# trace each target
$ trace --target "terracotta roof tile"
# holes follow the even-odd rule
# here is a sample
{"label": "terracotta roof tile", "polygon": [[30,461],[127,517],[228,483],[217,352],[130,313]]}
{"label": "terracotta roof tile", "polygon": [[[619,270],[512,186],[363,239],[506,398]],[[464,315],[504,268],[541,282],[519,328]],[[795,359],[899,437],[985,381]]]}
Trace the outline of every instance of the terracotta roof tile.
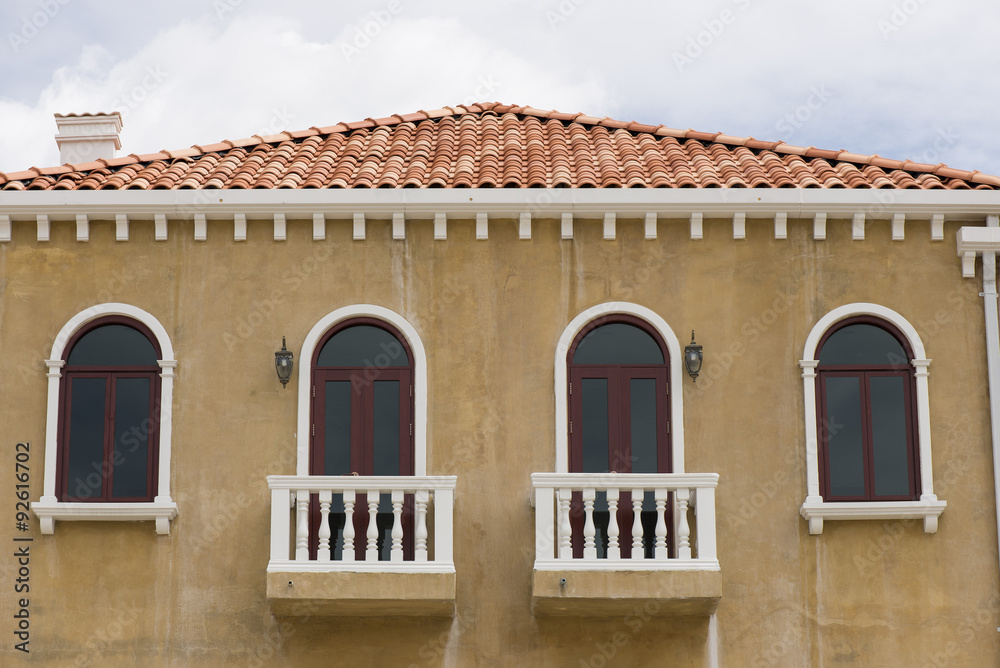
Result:
{"label": "terracotta roof tile", "polygon": [[175,150],[169,150],[161,151],[167,154],[172,158],[193,157],[193,156],[202,155],[200,150],[194,147],[190,148]]}
{"label": "terracotta roof tile", "polygon": [[847,188],[1000,189],[1000,177],[950,168],[833,150],[659,126],[497,103],[478,103],[310,128],[305,130],[197,145],[190,148],[9,173],[0,173],[0,188],[7,190],[73,189],[302,188],[510,187],[783,188]]}
{"label": "terracotta roof tile", "polygon": [[220,142],[220,143],[205,145],[196,145],[192,147],[197,149],[204,153],[224,151],[234,147],[230,142]]}

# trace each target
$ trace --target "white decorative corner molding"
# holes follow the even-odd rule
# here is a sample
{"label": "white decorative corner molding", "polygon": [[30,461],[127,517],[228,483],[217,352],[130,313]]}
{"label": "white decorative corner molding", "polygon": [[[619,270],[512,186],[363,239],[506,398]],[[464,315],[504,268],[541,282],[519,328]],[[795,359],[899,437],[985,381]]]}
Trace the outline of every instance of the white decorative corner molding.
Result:
{"label": "white decorative corner molding", "polygon": [[[923,519],[925,533],[936,533],[938,518],[948,503],[937,499],[933,489],[933,479],[928,380],[930,360],[926,358],[924,347],[917,331],[903,316],[889,308],[871,303],[852,303],[834,309],[821,318],[811,330],[806,340],[803,357],[799,362],[803,380],[806,447],[807,496],[799,512],[808,522],[810,534],[822,534],[824,520]],[[918,449],[919,455],[921,495],[919,501],[853,502],[826,502],[821,495],[819,478],[818,431],[816,390],[817,346],[824,333],[837,323],[845,319],[863,315],[875,316],[892,324],[906,337],[914,356],[911,363],[915,369]]]}
{"label": "white decorative corner molding", "polygon": [[957,253],[962,259],[962,267],[963,277],[970,278],[975,276],[975,263],[977,255],[987,252],[1000,252],[1000,227],[976,227],[964,226],[959,229],[957,235]]}
{"label": "white decorative corner molding", "polygon": [[[169,337],[164,327],[155,317],[140,308],[120,303],[106,303],[93,306],[73,316],[56,335],[49,358],[45,360],[48,383],[43,473],[43,496],[31,505],[32,510],[39,519],[43,535],[54,533],[55,521],[156,521],[156,534],[169,535],[169,522],[177,516],[178,510],[170,495],[170,472],[172,432],[172,403],[174,372],[177,364]],[[65,364],[65,347],[74,333],[91,321],[108,315],[126,316],[144,324],[156,338],[163,358],[157,361],[161,369],[160,423],[157,494],[152,502],[121,503],[109,502],[64,502],[58,500],[56,486],[61,369]]]}
{"label": "white decorative corner molding", "polygon": [[569,413],[567,390],[567,357],[569,349],[578,333],[590,322],[600,317],[615,314],[628,314],[641,319],[653,327],[665,342],[669,357],[669,395],[671,411],[672,473],[684,473],[683,370],[684,366],[681,347],[675,334],[663,318],[649,308],[628,302],[606,302],[588,308],[575,317],[564,329],[557,343],[554,362],[555,416],[556,473],[569,473],[569,440],[568,435]]}
{"label": "white decorative corner molding", "polygon": [[427,445],[426,434],[428,399],[427,361],[425,349],[415,328],[399,314],[385,307],[368,304],[358,304],[337,309],[320,319],[307,334],[299,352],[298,379],[297,432],[297,459],[295,476],[309,476],[311,388],[313,358],[318,344],[326,332],[338,323],[352,318],[367,317],[384,321],[396,328],[405,339],[413,355],[414,393],[414,476],[426,476]]}

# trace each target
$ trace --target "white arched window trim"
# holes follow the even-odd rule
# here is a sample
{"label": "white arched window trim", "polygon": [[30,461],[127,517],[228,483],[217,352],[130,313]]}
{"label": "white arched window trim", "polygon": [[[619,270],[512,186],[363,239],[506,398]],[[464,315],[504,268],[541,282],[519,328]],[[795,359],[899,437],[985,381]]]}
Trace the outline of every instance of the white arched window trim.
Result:
{"label": "white arched window trim", "polygon": [[[930,360],[926,358],[925,350],[916,329],[900,314],[886,307],[869,303],[852,303],[832,310],[817,322],[807,337],[803,357],[799,363],[802,370],[804,397],[807,479],[807,496],[800,509],[800,514],[808,521],[810,534],[822,534],[824,520],[923,519],[925,533],[937,532],[938,519],[947,504],[936,497],[933,490],[933,479],[929,409],[928,380]],[[825,502],[820,493],[816,391],[817,346],[824,333],[839,322],[848,318],[865,315],[877,317],[893,325],[906,337],[914,356],[911,362],[915,369],[916,391],[917,431],[921,489],[921,498],[917,501],[849,502]]]}
{"label": "white arched window trim", "polygon": [[683,358],[679,341],[667,323],[652,310],[636,304],[625,302],[607,302],[589,308],[577,315],[564,330],[557,343],[555,354],[556,442],[556,473],[568,473],[569,445],[568,429],[569,411],[567,391],[567,355],[574,339],[587,324],[600,317],[616,314],[632,315],[645,321],[657,331],[667,345],[670,360],[669,371],[671,419],[672,472],[684,474],[684,429],[682,391]]}
{"label": "white arched window trim", "polygon": [[300,370],[298,378],[297,450],[296,476],[309,476],[310,425],[312,362],[317,345],[327,331],[337,324],[345,320],[362,317],[379,319],[396,328],[405,338],[413,355],[414,391],[414,475],[426,476],[427,367],[425,349],[416,331],[410,323],[397,313],[381,306],[364,304],[344,307],[331,312],[314,325],[303,342],[300,354]]}
{"label": "white arched window trim", "polygon": [[[169,522],[176,517],[178,510],[170,494],[170,474],[172,423],[172,402],[174,371],[177,365],[171,342],[164,327],[153,315],[137,307],[120,303],[104,303],[86,309],[77,314],[66,323],[55,338],[49,359],[45,359],[48,381],[48,390],[46,416],[43,494],[40,500],[32,504],[32,511],[39,517],[42,534],[53,534],[56,520],[121,521],[155,521],[156,534],[169,535]],[[77,331],[94,320],[109,315],[125,316],[144,324],[156,338],[163,358],[158,360],[161,381],[157,494],[152,502],[102,502],[98,503],[78,502],[62,502],[57,499],[56,483],[60,384],[66,344]]]}

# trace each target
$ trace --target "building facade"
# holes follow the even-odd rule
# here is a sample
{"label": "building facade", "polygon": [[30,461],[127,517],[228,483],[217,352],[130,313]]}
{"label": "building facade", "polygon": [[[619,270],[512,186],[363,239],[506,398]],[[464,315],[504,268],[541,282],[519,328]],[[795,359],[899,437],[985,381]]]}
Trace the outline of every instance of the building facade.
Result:
{"label": "building facade", "polygon": [[[994,253],[1000,249],[1000,179],[945,167],[486,103],[0,176],[0,395],[8,454],[1,464],[14,516],[0,534],[12,557],[3,562],[4,665],[365,666],[985,666],[1000,656],[1000,584],[991,383],[999,384]],[[696,379],[685,363],[697,342],[703,352]]]}

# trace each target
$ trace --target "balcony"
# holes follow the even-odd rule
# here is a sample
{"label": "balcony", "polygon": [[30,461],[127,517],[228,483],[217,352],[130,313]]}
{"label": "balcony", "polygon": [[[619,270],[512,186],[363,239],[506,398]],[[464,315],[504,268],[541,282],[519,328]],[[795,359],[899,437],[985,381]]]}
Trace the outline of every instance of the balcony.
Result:
{"label": "balcony", "polygon": [[455,476],[267,476],[271,497],[271,544],[267,578],[267,599],[275,616],[344,616],[393,615],[453,616],[456,583],[452,549]]}
{"label": "balcony", "polygon": [[535,615],[586,616],[625,615],[639,607],[649,613],[662,616],[703,616],[713,613],[721,596],[721,573],[716,551],[715,489],[718,482],[718,474],[628,474],[534,473],[532,479],[535,514],[536,553],[532,586],[532,602]]}

